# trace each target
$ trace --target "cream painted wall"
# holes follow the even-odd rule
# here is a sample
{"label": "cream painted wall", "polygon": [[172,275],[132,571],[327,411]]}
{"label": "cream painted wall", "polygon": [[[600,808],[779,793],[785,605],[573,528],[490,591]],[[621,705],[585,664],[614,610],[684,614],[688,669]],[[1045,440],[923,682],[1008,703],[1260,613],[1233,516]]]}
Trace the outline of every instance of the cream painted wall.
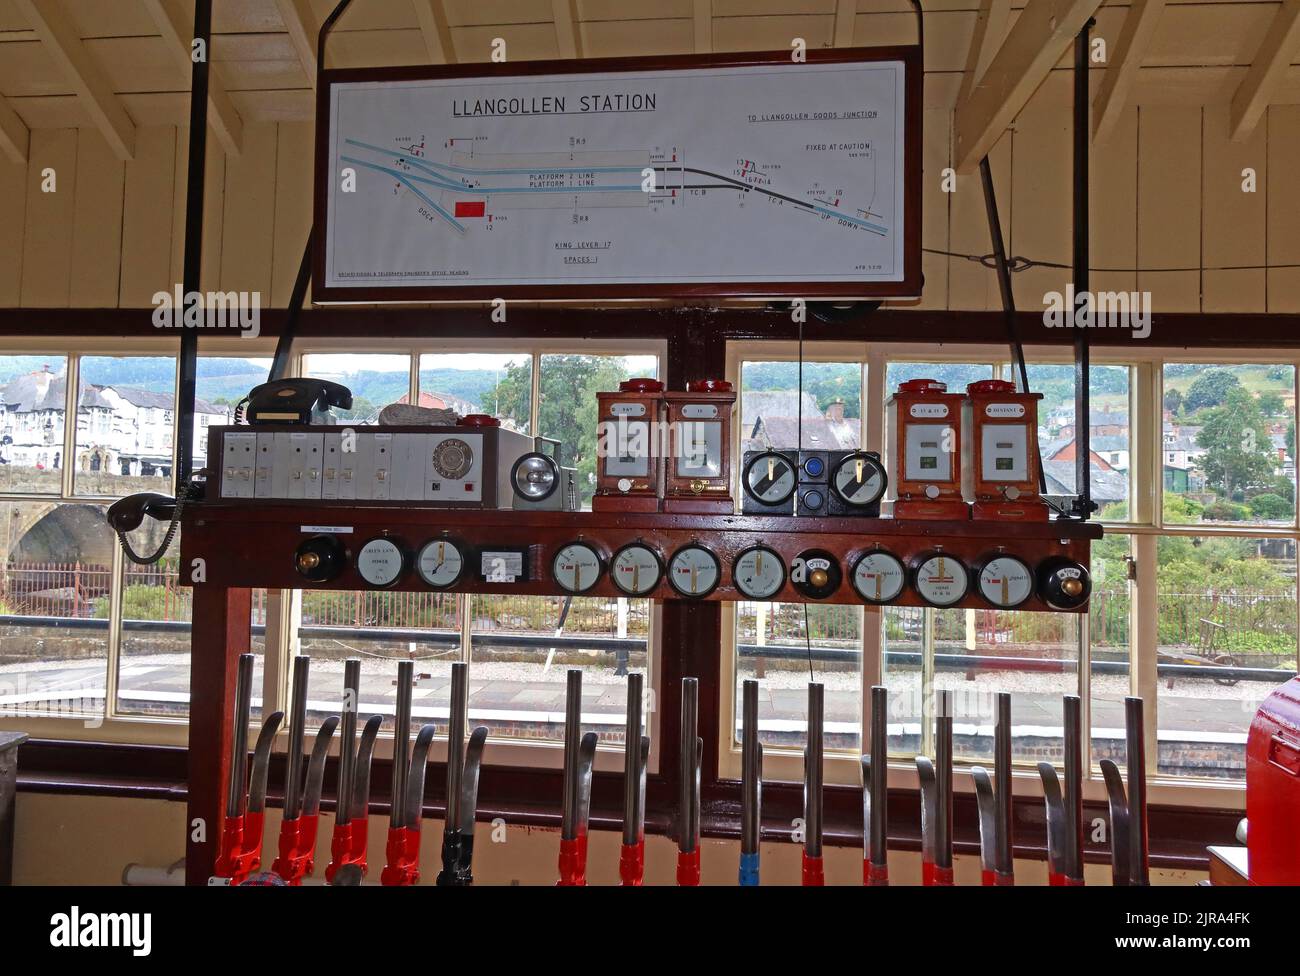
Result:
{"label": "cream painted wall", "polygon": [[[118,884],[128,862],[164,869],[184,855],[184,806],[178,802],[97,797],[20,793],[17,799],[16,846],[14,881],[17,885]],[[492,824],[477,824],[474,863],[477,884],[553,884],[556,878],[557,830],[506,826],[503,842],[494,842]],[[701,849],[702,879],[705,884],[735,885],[739,851],[738,842],[703,840]],[[597,830],[590,838],[588,879],[593,884],[618,884],[619,833]],[[797,884],[800,876],[800,848],[790,843],[764,843],[762,851],[763,879],[767,884]],[[860,849],[827,847],[825,868],[828,885],[859,885],[863,874]],[[676,844],[668,838],[650,837],[647,842],[647,884],[675,884]],[[424,883],[432,883],[437,871],[442,829],[441,821],[423,821],[422,870]],[[895,851],[890,857],[891,877],[895,884],[919,884],[920,855]],[[1021,884],[1046,884],[1046,865],[1039,861],[1017,861],[1017,877]],[[369,847],[373,858],[382,859],[387,827],[386,817],[371,817]],[[1184,871],[1154,871],[1152,881],[1158,884],[1192,884],[1205,877],[1204,873]],[[958,857],[955,873],[959,884],[979,884],[980,872],[977,858]],[[324,815],[321,821],[316,875],[323,875],[333,818]],[[273,857],[279,825],[278,811],[267,813],[267,867]],[[1109,868],[1105,865],[1087,865],[1088,884],[1109,884]],[[370,877],[377,880],[378,862],[372,862]]]}

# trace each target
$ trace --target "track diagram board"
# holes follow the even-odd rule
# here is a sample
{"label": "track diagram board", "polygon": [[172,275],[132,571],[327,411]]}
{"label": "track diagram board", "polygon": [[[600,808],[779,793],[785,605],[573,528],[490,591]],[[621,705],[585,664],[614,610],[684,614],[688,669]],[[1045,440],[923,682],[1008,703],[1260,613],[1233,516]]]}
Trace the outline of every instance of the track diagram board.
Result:
{"label": "track diagram board", "polygon": [[908,70],[907,58],[794,62],[782,62],[481,77],[367,77],[356,72],[330,72],[318,165],[317,300],[455,299],[504,295],[542,298],[785,295],[865,297],[918,293],[909,223],[920,218],[907,203],[914,179],[908,179]]}

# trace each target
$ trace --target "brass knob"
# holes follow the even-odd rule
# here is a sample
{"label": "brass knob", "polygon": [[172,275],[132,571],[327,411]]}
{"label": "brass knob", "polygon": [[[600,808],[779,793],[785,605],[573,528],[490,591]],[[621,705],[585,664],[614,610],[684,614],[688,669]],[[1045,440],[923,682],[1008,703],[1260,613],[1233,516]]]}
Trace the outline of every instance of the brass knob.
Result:
{"label": "brass knob", "polygon": [[321,560],[318,553],[309,551],[300,554],[297,559],[297,566],[300,571],[305,572],[312,570],[319,566]]}
{"label": "brass knob", "polygon": [[1070,597],[1078,597],[1083,593],[1084,585],[1080,579],[1071,578],[1062,582],[1061,587],[1063,593]]}
{"label": "brass knob", "polygon": [[703,492],[706,488],[706,484],[703,480],[695,479],[690,482],[690,489],[692,493],[698,494]]}
{"label": "brass knob", "polygon": [[809,576],[809,582],[813,588],[821,588],[827,585],[829,579],[829,575],[827,571],[823,569],[814,569]]}

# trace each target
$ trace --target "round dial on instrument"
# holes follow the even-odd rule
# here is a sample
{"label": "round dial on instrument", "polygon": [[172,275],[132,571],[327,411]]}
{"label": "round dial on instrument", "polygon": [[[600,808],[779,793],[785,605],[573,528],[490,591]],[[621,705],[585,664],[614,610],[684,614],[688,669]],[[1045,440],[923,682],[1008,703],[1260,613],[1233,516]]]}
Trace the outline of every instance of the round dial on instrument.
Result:
{"label": "round dial on instrument", "polygon": [[902,562],[893,554],[884,550],[876,550],[865,553],[856,563],[853,572],[853,585],[858,595],[870,603],[880,604],[892,601],[900,595],[906,582],[906,573]]}
{"label": "round dial on instrument", "polygon": [[552,458],[537,452],[531,452],[522,456],[515,462],[512,472],[512,480],[516,495],[527,501],[538,502],[546,499],[553,493],[560,479],[558,466]]}
{"label": "round dial on instrument", "polygon": [[366,583],[375,587],[387,587],[396,582],[405,570],[405,554],[402,548],[392,539],[380,537],[366,542],[358,553],[356,563],[358,572]]}
{"label": "round dial on instrument", "polygon": [[733,568],[733,581],[738,591],[749,600],[768,600],[781,589],[785,582],[786,572],[784,563],[776,552],[764,546],[755,546],[742,552],[736,559]]}
{"label": "round dial on instrument", "polygon": [[553,578],[560,587],[570,593],[582,593],[594,586],[601,574],[603,567],[599,553],[588,543],[574,542],[561,547],[553,559],[552,568]]}
{"label": "round dial on instrument", "polygon": [[996,555],[984,562],[979,571],[977,582],[980,595],[993,606],[1004,609],[1010,609],[1021,605],[1032,595],[1034,582],[1032,570],[1020,559],[1009,555]]}
{"label": "round dial on instrument", "polygon": [[866,452],[857,452],[842,459],[831,474],[831,488],[842,502],[855,507],[866,507],[879,500],[884,494],[887,483],[886,473],[879,459]]}
{"label": "round dial on instrument", "polygon": [[812,549],[801,553],[792,561],[791,582],[802,594],[813,599],[826,599],[838,589],[842,581],[842,571],[834,555],[824,550]]}
{"label": "round dial on instrument", "polygon": [[764,452],[752,458],[746,466],[743,477],[744,490],[753,498],[766,505],[779,505],[786,501],[796,489],[797,473],[794,465],[788,457],[776,452]]}
{"label": "round dial on instrument", "polygon": [[1080,608],[1088,601],[1091,591],[1091,577],[1088,569],[1079,563],[1065,557],[1052,557],[1045,561],[1038,569],[1040,595],[1047,604],[1057,610],[1072,610]]}
{"label": "round dial on instrument", "polygon": [[439,588],[446,588],[455,584],[460,578],[465,566],[465,557],[458,545],[446,539],[429,540],[418,553],[416,569],[419,575],[427,585]]}
{"label": "round dial on instrument", "polygon": [[474,460],[473,452],[468,443],[458,438],[448,438],[439,442],[433,449],[432,460],[434,468],[441,477],[450,480],[461,480],[470,470]]}
{"label": "round dial on instrument", "polygon": [[621,548],[615,553],[611,562],[611,579],[621,592],[634,596],[642,596],[653,590],[661,581],[663,574],[663,567],[660,557],[653,549],[641,543],[631,543]]}
{"label": "round dial on instrument", "polygon": [[960,560],[943,553],[932,553],[917,562],[913,575],[913,585],[923,600],[935,607],[947,607],[957,603],[965,596],[969,583],[969,577],[966,567]]}
{"label": "round dial on instrument", "polygon": [[710,551],[698,545],[688,545],[676,551],[669,562],[669,582],[676,591],[683,596],[694,598],[703,598],[715,589],[721,579],[721,568],[717,557]]}

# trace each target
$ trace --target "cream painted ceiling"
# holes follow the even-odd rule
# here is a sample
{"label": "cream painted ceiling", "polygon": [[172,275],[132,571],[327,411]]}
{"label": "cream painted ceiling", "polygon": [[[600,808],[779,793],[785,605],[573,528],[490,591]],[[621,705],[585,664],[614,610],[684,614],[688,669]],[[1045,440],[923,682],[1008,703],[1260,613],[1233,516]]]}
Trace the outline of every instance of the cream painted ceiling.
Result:
{"label": "cream painted ceiling", "polygon": [[[906,0],[355,0],[331,37],[328,60],[331,67],[486,61],[494,38],[504,38],[510,60],[788,48],[792,37],[804,37],[810,47],[911,43],[916,32]],[[182,46],[193,24],[190,0],[0,0],[0,141],[10,157],[20,158],[27,132],[38,129],[98,126],[103,129],[186,124],[189,76]],[[1197,2],[1193,0],[1106,0],[1097,12],[1096,35],[1107,41],[1111,63],[1095,73],[1096,90],[1106,69],[1118,70],[1124,35],[1136,33],[1140,9],[1151,5],[1151,28],[1126,59],[1133,69],[1122,96],[1130,105],[1230,105],[1257,74],[1253,93],[1262,104],[1300,104],[1300,66],[1292,64],[1300,44],[1300,0]],[[218,99],[225,93],[233,123],[307,120],[313,115],[314,36],[335,0],[214,0],[212,59]],[[927,107],[953,108],[970,64],[986,64],[1028,4],[1068,9],[1069,0],[925,0]],[[994,12],[982,62],[976,28],[981,10]],[[1010,8],[1009,16],[997,17],[998,6]]]}

